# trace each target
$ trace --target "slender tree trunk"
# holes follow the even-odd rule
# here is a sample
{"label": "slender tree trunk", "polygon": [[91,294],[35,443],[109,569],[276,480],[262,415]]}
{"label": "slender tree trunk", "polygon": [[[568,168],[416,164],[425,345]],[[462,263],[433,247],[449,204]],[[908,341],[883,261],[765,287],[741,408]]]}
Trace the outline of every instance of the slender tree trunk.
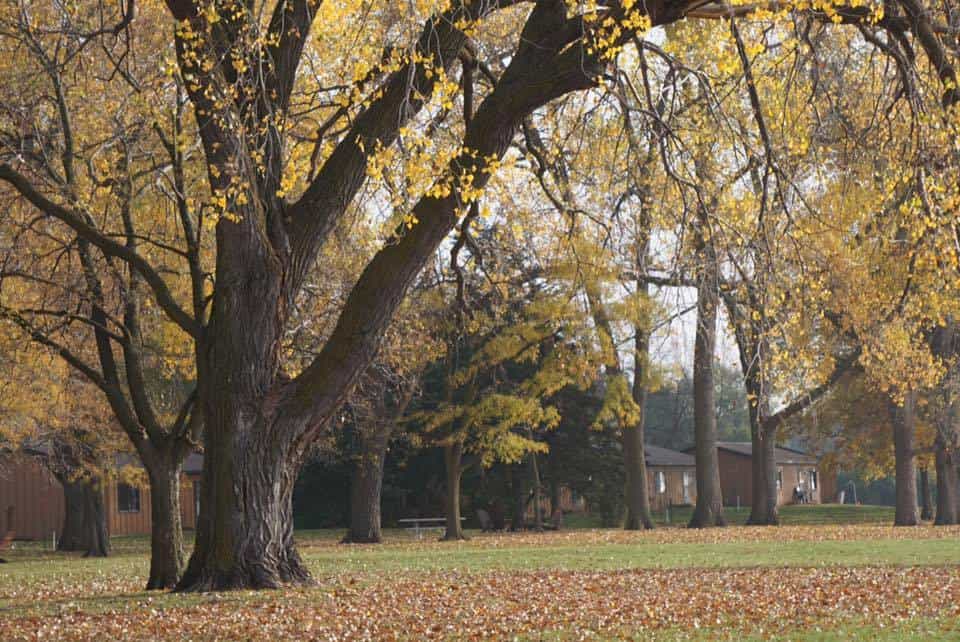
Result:
{"label": "slender tree trunk", "polygon": [[958,523],[958,511],[960,507],[958,503],[958,464],[956,452],[948,448],[942,436],[938,435],[935,444],[935,462],[937,477],[937,505],[935,521],[935,525],[954,525]]}
{"label": "slender tree trunk", "polygon": [[778,476],[776,458],[776,436],[777,430],[775,426],[765,426],[761,432],[759,453],[763,471],[763,481],[765,490],[766,502],[764,514],[765,519],[764,523],[768,525],[779,525],[778,507],[781,490],[778,486]]}
{"label": "slender tree trunk", "polygon": [[343,539],[344,543],[378,543],[382,541],[381,526],[381,495],[386,451],[394,425],[391,421],[380,421],[373,428],[373,433],[362,440],[360,454],[352,475],[350,508],[351,512],[349,530]]}
{"label": "slender tree trunk", "polygon": [[776,429],[762,424],[756,429],[751,426],[752,451],[753,455],[751,465],[753,486],[752,490],[751,513],[747,523],[751,525],[779,525],[778,507],[780,491],[777,480],[776,448]]}
{"label": "slender tree trunk", "polygon": [[526,526],[526,521],[525,517],[526,509],[526,489],[523,480],[524,476],[517,471],[514,471],[512,466],[508,466],[508,476],[513,498],[512,516],[511,520],[510,531],[515,532],[525,530]]}
{"label": "slender tree trunk", "polygon": [[81,551],[86,550],[83,525],[86,507],[85,484],[84,480],[73,480],[67,475],[56,475],[62,486],[64,495],[65,509],[64,522],[57,548],[61,551]]}
{"label": "slender tree trunk", "polygon": [[653,529],[653,524],[650,513],[650,502],[647,481],[647,471],[642,440],[643,439],[642,418],[639,425],[622,430],[622,441],[624,453],[625,473],[626,516],[624,524],[624,530],[634,530]]}
{"label": "slender tree trunk", "polygon": [[767,489],[765,479],[765,471],[762,459],[762,443],[761,436],[762,430],[761,419],[757,410],[754,406],[755,401],[750,398],[751,393],[749,383],[747,387],[748,393],[749,415],[751,434],[751,511],[746,523],[748,525],[763,525],[766,520],[765,512],[767,501]]}
{"label": "slender tree trunk", "polygon": [[[632,397],[637,406],[639,415],[636,425],[624,429],[622,433],[625,467],[627,511],[624,529],[629,530],[654,529],[654,525],[651,515],[645,456],[645,408],[648,391],[647,380],[647,371],[649,356],[649,332],[647,323],[643,322],[634,325],[634,377],[632,389]],[[637,284],[639,294],[647,295],[647,286],[645,281]]]}
{"label": "slender tree trunk", "polygon": [[446,473],[446,494],[445,498],[446,528],[443,540],[462,540],[466,538],[462,530],[460,504],[460,489],[462,469],[462,460],[463,442],[457,441],[444,447],[444,457]]}
{"label": "slender tree trunk", "polygon": [[82,523],[83,536],[85,540],[85,557],[108,557],[110,550],[110,545],[104,501],[102,481],[89,481],[83,485],[84,508]]}
{"label": "slender tree trunk", "polygon": [[182,464],[168,460],[146,463],[150,480],[151,512],[152,525],[151,532],[151,562],[147,590],[175,588],[184,565],[184,553],[180,496],[180,485]]}
{"label": "slender tree trunk", "polygon": [[544,530],[541,500],[541,483],[538,464],[536,457],[536,453],[531,452],[528,456],[528,459],[533,490],[534,522],[534,527],[536,531],[541,532]]}
{"label": "slender tree trunk", "polygon": [[693,379],[695,451],[697,496],[695,508],[688,527],[699,528],[725,525],[717,449],[717,433],[713,363],[715,350],[718,300],[715,259],[700,252],[706,263],[701,269],[698,278],[697,324],[696,328]]}
{"label": "slender tree trunk", "polygon": [[895,526],[913,526],[918,524],[918,510],[915,462],[913,444],[915,424],[914,408],[915,396],[913,392],[905,394],[902,406],[891,401],[889,408],[893,432],[895,455],[896,504],[895,515]]}
{"label": "slender tree trunk", "polygon": [[551,468],[550,492],[551,494],[551,514],[559,508],[562,509],[561,490],[561,485],[559,480],[555,478],[556,473],[552,466]]}
{"label": "slender tree trunk", "polygon": [[921,508],[920,519],[924,521],[928,521],[933,519],[933,490],[930,482],[928,469],[925,465],[919,472]]}

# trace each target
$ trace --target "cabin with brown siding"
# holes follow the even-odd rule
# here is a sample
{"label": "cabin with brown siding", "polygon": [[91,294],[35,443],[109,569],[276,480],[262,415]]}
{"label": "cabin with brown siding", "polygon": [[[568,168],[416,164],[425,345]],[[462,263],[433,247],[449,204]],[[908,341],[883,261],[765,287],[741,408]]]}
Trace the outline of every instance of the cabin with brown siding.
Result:
{"label": "cabin with brown siding", "polygon": [[[37,458],[20,454],[0,455],[0,523],[0,532],[7,532],[12,526],[5,523],[9,508],[14,507],[12,528],[17,539],[31,540],[52,539],[55,533],[58,538],[65,519],[65,503],[62,485]],[[113,535],[145,535],[150,533],[152,522],[149,488],[130,485],[121,481],[111,480],[104,490],[108,534]],[[195,529],[199,480],[202,467],[202,455],[192,454],[186,460],[181,481],[181,516],[183,528]]]}
{"label": "cabin with brown siding", "polygon": [[647,470],[648,491],[652,510],[661,511],[669,506],[688,505],[696,502],[696,471],[694,457],[685,453],[646,444],[644,451]]}
{"label": "cabin with brown siding", "polygon": [[[778,505],[799,503],[795,496],[795,490],[799,491],[808,503],[821,503],[821,481],[817,458],[798,450],[784,447],[776,447],[775,452],[778,480]],[[721,487],[725,504],[747,506],[752,503],[752,446],[750,442],[718,442],[717,446]]]}

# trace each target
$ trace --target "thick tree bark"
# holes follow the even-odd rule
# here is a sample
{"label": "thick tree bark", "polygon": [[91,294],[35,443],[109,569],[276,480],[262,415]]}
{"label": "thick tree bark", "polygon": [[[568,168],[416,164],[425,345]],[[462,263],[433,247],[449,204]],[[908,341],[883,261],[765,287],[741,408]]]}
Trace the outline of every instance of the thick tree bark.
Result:
{"label": "thick tree bark", "polygon": [[351,512],[349,530],[342,540],[346,543],[378,543],[382,541],[381,526],[381,495],[386,451],[394,425],[392,422],[383,421],[373,427],[372,433],[361,440],[361,452],[355,465],[352,477],[350,507]]}
{"label": "thick tree bark", "polygon": [[913,444],[915,425],[915,394],[911,392],[904,395],[903,405],[890,401],[889,411],[893,432],[895,455],[895,472],[896,494],[895,526],[913,526],[918,524],[918,510],[915,460]]}
{"label": "thick tree bark", "polygon": [[103,497],[102,480],[89,478],[72,479],[65,473],[55,473],[63,488],[65,501],[65,517],[63,529],[56,550],[65,551],[83,551],[85,557],[105,557],[109,555],[110,547],[106,513]]}
{"label": "thick tree bark", "polygon": [[921,508],[920,515],[920,519],[924,521],[928,521],[932,520],[934,515],[933,510],[933,488],[930,482],[928,469],[925,465],[919,472]]}
{"label": "thick tree bark", "polygon": [[446,474],[446,485],[445,506],[446,528],[442,540],[462,540],[466,538],[462,530],[460,504],[460,487],[462,470],[461,466],[463,443],[458,440],[444,447],[444,458]]}
{"label": "thick tree bark", "polygon": [[942,437],[938,435],[935,445],[935,462],[937,477],[937,503],[935,521],[935,525],[954,525],[958,523],[958,514],[960,510],[958,494],[958,463],[956,451],[949,448]]}
{"label": "thick tree bark", "polygon": [[[237,206],[236,220],[221,219],[217,226],[216,285],[209,325],[204,331],[198,376],[205,440],[202,507],[193,555],[178,588],[184,591],[271,587],[309,581],[309,575],[294,547],[291,507],[292,490],[305,453],[375,356],[385,329],[416,276],[457,223],[465,197],[458,177],[471,176],[470,191],[483,189],[493,173],[491,162],[505,155],[522,120],[539,107],[564,94],[595,85],[604,64],[585,58],[562,1],[535,3],[509,65],[472,118],[463,139],[464,151],[450,162],[447,177],[457,177],[448,193],[425,195],[410,212],[418,222],[385,245],[366,265],[344,304],[336,324],[313,362],[291,381],[281,376],[278,356],[288,314],[302,279],[326,233],[351,201],[363,180],[364,155],[347,178],[325,168],[305,195],[306,203],[297,216],[287,216],[271,190],[251,191],[246,207]],[[198,120],[208,165],[219,168],[222,176],[209,178],[213,189],[231,190],[231,176],[258,176],[256,165],[217,117]],[[358,150],[361,141],[370,149],[381,139],[364,131],[344,137],[346,147]],[[213,108],[200,82],[190,96],[196,107]],[[183,57],[187,45],[177,43],[183,67],[195,70],[204,83],[212,78]],[[409,87],[400,78],[400,111],[405,114]],[[370,124],[396,123],[395,112]],[[675,19],[679,16],[666,10],[657,20]],[[435,37],[432,31],[424,39],[429,46]]]}
{"label": "thick tree bark", "polygon": [[182,459],[156,461],[146,464],[150,481],[151,513],[151,560],[147,590],[175,588],[184,565],[184,554],[180,497],[181,463]]}
{"label": "thick tree bark", "polygon": [[62,551],[76,551],[87,550],[83,527],[86,505],[84,489],[86,485],[83,480],[72,480],[66,475],[56,475],[63,489],[65,508],[64,522],[58,543],[57,550]]}
{"label": "thick tree bark", "polygon": [[219,421],[205,423],[205,459],[201,487],[201,509],[197,524],[195,549],[176,589],[183,591],[222,590],[240,588],[277,588],[285,584],[310,584],[309,574],[296,549],[293,536],[292,495],[302,456],[288,439],[272,437],[270,431],[253,427],[245,417],[238,417],[234,425]]}
{"label": "thick tree bark", "polygon": [[102,484],[92,481],[85,484],[83,489],[84,503],[82,530],[85,541],[85,557],[108,557],[110,550],[109,535],[107,531],[107,523]]}
{"label": "thick tree bark", "polygon": [[701,267],[698,277],[697,323],[696,327],[693,378],[695,454],[697,493],[696,505],[688,527],[697,528],[726,525],[723,513],[723,501],[720,483],[717,447],[717,433],[713,363],[715,350],[718,303],[715,257],[707,257],[708,253],[700,252],[705,259],[705,265]]}

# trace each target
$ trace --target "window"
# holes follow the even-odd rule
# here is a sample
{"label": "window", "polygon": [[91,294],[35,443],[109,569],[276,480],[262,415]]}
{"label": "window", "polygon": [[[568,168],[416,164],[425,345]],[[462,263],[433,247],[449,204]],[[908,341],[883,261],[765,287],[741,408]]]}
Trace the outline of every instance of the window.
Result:
{"label": "window", "polygon": [[817,470],[809,470],[810,488],[812,490],[817,490]]}
{"label": "window", "polygon": [[655,486],[658,493],[662,494],[666,492],[666,488],[665,473],[662,471],[657,471],[655,474]]}
{"label": "window", "polygon": [[778,467],[777,472],[777,489],[778,493],[782,488],[783,482],[783,469]]}
{"label": "window", "polygon": [[119,512],[133,513],[140,512],[140,489],[136,487],[123,483],[118,483],[117,487],[118,509]]}
{"label": "window", "polygon": [[689,472],[683,472],[683,499],[684,503],[691,503],[691,488],[693,479],[693,475]]}

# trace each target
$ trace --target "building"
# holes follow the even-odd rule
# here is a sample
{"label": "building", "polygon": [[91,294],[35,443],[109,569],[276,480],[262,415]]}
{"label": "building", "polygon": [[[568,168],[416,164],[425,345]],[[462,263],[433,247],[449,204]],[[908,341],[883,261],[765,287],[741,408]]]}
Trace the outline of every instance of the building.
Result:
{"label": "building", "polygon": [[[59,536],[65,517],[65,502],[62,484],[36,458],[24,455],[6,455],[0,461],[0,522],[0,533],[13,529],[17,539],[52,539]],[[118,481],[111,481],[104,490],[104,505],[107,517],[107,527],[109,535],[146,535],[152,530],[150,490]],[[199,496],[199,483],[203,459],[201,454],[191,454],[185,462],[181,484],[181,520],[184,528],[195,528]],[[6,516],[13,506],[14,523],[10,525]]]}
{"label": "building", "polygon": [[694,504],[696,500],[696,473],[694,457],[686,453],[650,445],[644,447],[647,472],[648,488],[651,510],[662,511],[668,506],[687,505]]}
{"label": "building", "polygon": [[[799,491],[808,503],[821,503],[821,481],[817,458],[799,450],[783,447],[775,447],[775,458],[777,470],[778,505],[796,503],[795,490]],[[752,501],[752,446],[750,442],[717,442],[721,487],[725,505],[750,505]]]}

